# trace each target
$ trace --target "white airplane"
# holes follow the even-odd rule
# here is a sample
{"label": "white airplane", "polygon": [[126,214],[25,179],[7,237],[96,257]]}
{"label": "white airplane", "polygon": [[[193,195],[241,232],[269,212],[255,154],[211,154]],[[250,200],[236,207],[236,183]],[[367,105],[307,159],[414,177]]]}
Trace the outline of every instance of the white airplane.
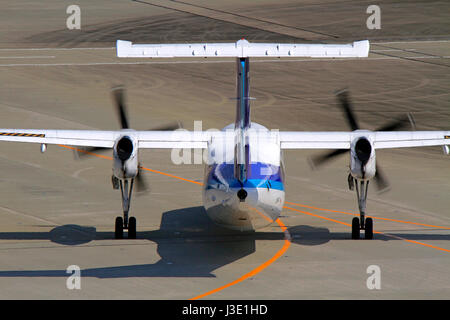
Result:
{"label": "white airplane", "polygon": [[449,154],[450,131],[392,131],[403,126],[407,119],[399,119],[377,131],[361,130],[356,122],[346,90],[337,94],[352,130],[347,132],[331,132],[269,131],[266,127],[250,121],[249,70],[249,57],[280,57],[359,58],[368,57],[370,43],[366,40],[343,45],[317,44],[297,44],[251,43],[243,39],[233,43],[167,44],[133,44],[127,41],[117,40],[117,56],[138,58],[201,57],[237,57],[237,99],[236,120],[221,131],[175,131],[176,126],[168,126],[159,130],[147,131],[130,130],[126,116],[122,89],[114,89],[114,95],[121,122],[122,129],[117,131],[0,129],[0,140],[20,142],[40,143],[42,153],[46,150],[46,144],[61,144],[95,149],[104,148],[113,150],[113,171],[112,182],[115,189],[121,189],[123,208],[123,217],[117,217],[115,224],[115,238],[122,238],[125,228],[129,238],[136,238],[136,219],[128,216],[133,185],[136,179],[137,187],[144,187],[140,174],[138,155],[139,149],[182,148],[207,148],[208,157],[203,186],[203,201],[207,214],[213,221],[222,226],[243,231],[264,227],[275,221],[282,211],[285,195],[284,181],[285,177],[282,153],[284,149],[335,149],[331,153],[311,159],[316,166],[340,154],[350,151],[350,173],[348,178],[350,190],[356,188],[360,214],[359,218],[355,217],[352,222],[352,239],[360,239],[360,230],[365,230],[365,239],[373,239],[373,222],[371,218],[365,218],[368,183],[374,178],[381,190],[388,185],[376,162],[376,149],[430,146],[444,146],[444,151]]}

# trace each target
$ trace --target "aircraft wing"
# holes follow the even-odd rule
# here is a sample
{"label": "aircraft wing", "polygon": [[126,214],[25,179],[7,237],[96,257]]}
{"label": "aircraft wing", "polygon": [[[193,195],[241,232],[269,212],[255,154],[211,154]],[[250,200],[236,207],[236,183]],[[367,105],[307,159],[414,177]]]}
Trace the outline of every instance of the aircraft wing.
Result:
{"label": "aircraft wing", "polygon": [[353,139],[363,136],[373,141],[375,149],[411,147],[436,146],[450,145],[450,131],[377,131],[355,131],[351,132],[279,132],[281,149],[349,149]]}
{"label": "aircraft wing", "polygon": [[205,131],[198,131],[176,130],[174,131],[138,131],[136,132],[139,143],[139,148],[207,148],[207,144],[211,139],[212,137],[225,136],[225,132],[215,131],[211,132]]}
{"label": "aircraft wing", "polygon": [[66,130],[26,129],[0,129],[0,141],[24,142],[46,144],[59,144],[64,145],[112,148],[116,140],[125,135],[136,138],[140,148],[206,148],[208,143],[212,136],[223,135],[221,132],[212,132],[202,131],[198,132],[185,130],[165,131],[146,131],[122,130],[112,131],[90,130]]}
{"label": "aircraft wing", "polygon": [[280,145],[281,149],[349,149],[351,141],[351,132],[295,132],[297,131],[289,132],[279,132],[280,141]]}
{"label": "aircraft wing", "polygon": [[383,132],[373,132],[374,140],[374,145],[376,149],[392,148],[411,147],[436,146],[446,145],[450,145],[450,131],[405,131]]}
{"label": "aircraft wing", "polygon": [[113,147],[115,141],[120,135],[120,131],[108,131],[86,130],[64,130],[16,129],[0,129],[0,141],[26,142],[30,143],[53,144],[58,144],[80,146],[102,147],[109,148]]}
{"label": "aircraft wing", "polygon": [[[226,133],[219,131],[189,131],[185,130],[165,131],[149,131],[119,130],[115,131],[85,130],[6,129],[0,129],[0,141],[26,142],[30,143],[51,144],[112,148],[116,140],[124,135],[136,138],[139,144],[139,148],[207,148],[208,141],[214,138],[226,138]],[[375,149],[432,146],[450,145],[450,131],[364,131],[342,132],[316,132],[287,131],[278,133],[281,149],[349,149],[353,139],[363,136],[371,140],[374,144]]]}

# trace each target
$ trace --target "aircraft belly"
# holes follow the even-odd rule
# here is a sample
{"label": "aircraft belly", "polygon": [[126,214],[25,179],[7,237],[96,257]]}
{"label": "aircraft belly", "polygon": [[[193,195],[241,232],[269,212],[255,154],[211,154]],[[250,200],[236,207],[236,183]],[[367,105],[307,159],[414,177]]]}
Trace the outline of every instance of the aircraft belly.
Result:
{"label": "aircraft belly", "polygon": [[256,188],[246,189],[248,195],[245,202],[240,202],[237,196],[238,188],[232,188],[225,190],[218,188],[208,188],[204,190],[204,206],[209,217],[217,224],[229,228],[242,231],[246,231],[253,230],[265,227],[272,223],[277,219],[281,212],[284,201],[284,191],[280,190],[263,188]]}

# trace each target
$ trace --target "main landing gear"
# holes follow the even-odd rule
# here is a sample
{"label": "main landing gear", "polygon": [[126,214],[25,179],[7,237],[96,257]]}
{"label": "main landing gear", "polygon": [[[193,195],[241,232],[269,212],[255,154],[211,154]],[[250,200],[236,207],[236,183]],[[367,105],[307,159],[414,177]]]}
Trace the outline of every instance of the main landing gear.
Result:
{"label": "main landing gear", "polygon": [[373,219],[369,217],[370,218],[365,218],[366,200],[368,191],[369,181],[358,180],[354,179],[349,175],[349,187],[352,191],[356,186],[356,193],[357,195],[360,214],[360,217],[354,217],[352,221],[352,239],[360,239],[360,230],[365,230],[365,239],[373,239]]}
{"label": "main landing gear", "polygon": [[[115,239],[123,239],[123,233],[124,229],[128,231],[128,239],[136,239],[136,217],[128,217],[128,213],[129,211],[134,179],[127,180],[129,179],[120,180],[116,178],[117,179],[115,182],[119,184],[122,196],[123,212],[123,217],[116,217],[115,224]],[[113,179],[113,187],[115,188],[114,177]]]}

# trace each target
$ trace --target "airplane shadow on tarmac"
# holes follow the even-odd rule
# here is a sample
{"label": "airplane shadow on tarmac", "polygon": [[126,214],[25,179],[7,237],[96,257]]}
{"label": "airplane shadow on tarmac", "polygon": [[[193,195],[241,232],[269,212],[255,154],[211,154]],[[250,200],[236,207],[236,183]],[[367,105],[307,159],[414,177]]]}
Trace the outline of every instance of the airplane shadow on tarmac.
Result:
{"label": "airplane shadow on tarmac", "polygon": [[[216,277],[212,272],[216,269],[240,259],[255,252],[255,241],[260,240],[283,240],[285,236],[281,230],[276,232],[239,232],[220,227],[213,223],[206,214],[203,207],[190,207],[163,213],[159,230],[138,232],[136,238],[149,240],[157,243],[157,251],[161,259],[153,264],[130,265],[84,269],[80,265],[82,277],[111,278],[142,277]],[[55,228],[49,232],[24,232],[0,233],[0,240],[50,240],[56,243],[66,245],[82,245],[93,241],[110,240],[114,238],[114,232],[96,232],[95,227],[86,227],[75,225],[63,225]],[[328,229],[301,225],[288,228],[292,244],[311,246],[324,244],[332,240],[339,240],[350,239],[350,233],[330,233]],[[23,271],[0,271],[0,277],[69,277],[65,270],[25,270]],[[415,235],[417,239],[443,239],[450,240],[450,235]],[[393,238],[377,234],[377,240],[392,240]],[[130,243],[137,240],[116,240]]]}

